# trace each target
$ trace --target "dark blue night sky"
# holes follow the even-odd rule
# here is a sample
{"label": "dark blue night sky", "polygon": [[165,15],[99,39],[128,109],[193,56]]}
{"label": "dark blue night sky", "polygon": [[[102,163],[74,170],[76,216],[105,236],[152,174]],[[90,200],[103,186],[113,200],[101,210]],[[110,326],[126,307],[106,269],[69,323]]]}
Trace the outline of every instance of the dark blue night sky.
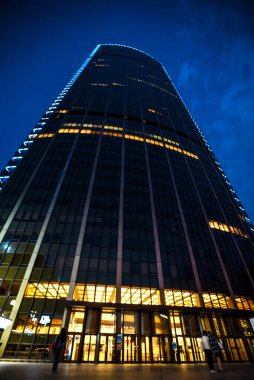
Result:
{"label": "dark blue night sky", "polygon": [[1,38],[1,119],[0,170],[3,168],[41,116],[98,43],[120,43],[140,49],[155,57],[164,65],[185,102],[218,158],[239,197],[242,201],[251,219],[254,220],[254,160],[253,156],[254,142],[254,2],[245,0],[205,0],[131,1],[41,0],[1,0]]}

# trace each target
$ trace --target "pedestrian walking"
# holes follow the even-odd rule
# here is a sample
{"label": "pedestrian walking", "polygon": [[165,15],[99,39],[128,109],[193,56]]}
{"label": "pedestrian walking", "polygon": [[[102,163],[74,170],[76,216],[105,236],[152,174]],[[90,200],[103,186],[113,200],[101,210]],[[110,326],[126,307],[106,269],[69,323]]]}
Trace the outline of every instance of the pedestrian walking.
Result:
{"label": "pedestrian walking", "polygon": [[203,331],[203,335],[201,339],[201,348],[205,353],[206,358],[209,368],[209,369],[211,373],[215,373],[213,359],[213,353],[210,346],[209,339],[207,332],[204,329]]}
{"label": "pedestrian walking", "polygon": [[216,359],[219,367],[219,372],[223,372],[222,365],[222,349],[223,347],[219,341],[218,341],[216,337],[212,336],[211,332],[208,332],[209,343],[212,351],[215,356]]}
{"label": "pedestrian walking", "polygon": [[62,328],[60,333],[57,337],[53,348],[53,361],[52,372],[56,372],[57,371],[58,365],[60,358],[62,352],[66,344],[67,335],[66,330],[65,328]]}

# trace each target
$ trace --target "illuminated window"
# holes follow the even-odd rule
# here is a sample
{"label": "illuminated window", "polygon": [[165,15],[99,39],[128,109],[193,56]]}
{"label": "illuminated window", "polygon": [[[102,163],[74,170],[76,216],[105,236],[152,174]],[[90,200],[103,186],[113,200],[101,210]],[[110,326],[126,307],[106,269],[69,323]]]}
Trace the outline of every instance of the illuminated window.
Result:
{"label": "illuminated window", "polygon": [[123,87],[126,85],[121,83],[115,82],[113,82],[112,85],[115,86]]}
{"label": "illuminated window", "polygon": [[67,133],[71,134],[75,133],[79,133],[81,131],[78,129],[60,129],[59,128],[58,133]]}
{"label": "illuminated window", "polygon": [[[166,148],[191,157],[198,160],[198,156],[192,153],[177,147],[180,144],[171,140],[165,139],[160,136],[149,134],[147,135],[155,139],[141,137],[139,136],[137,131],[134,132],[137,134],[130,134],[128,133],[124,135],[124,138],[136,141],[142,142],[146,141],[146,143]],[[90,129],[86,129],[82,130],[76,129],[68,129],[62,128],[58,130],[58,133],[71,133],[92,134],[96,134],[101,133]],[[84,123],[82,127],[88,128],[86,127],[97,129],[103,128],[103,126],[95,124]],[[104,136],[109,136],[122,138],[122,133],[101,132]],[[110,130],[114,130],[123,131],[123,127],[105,125],[103,129]],[[76,123],[65,123],[62,125],[67,126],[75,124]],[[164,145],[164,141],[171,142],[173,145],[166,144]],[[163,142],[155,140],[156,139],[162,140]],[[77,126],[81,126],[78,123]]]}
{"label": "illuminated window", "polygon": [[68,329],[68,332],[81,332],[83,331],[84,317],[84,311],[72,311],[70,317]]}
{"label": "illuminated window", "polygon": [[250,310],[254,310],[254,301],[250,297],[240,296],[235,296],[235,299],[238,309]]}
{"label": "illuminated window", "polygon": [[248,337],[251,336],[253,336],[253,332],[249,321],[248,319],[240,319],[240,323],[242,328],[244,332],[244,335]]}
{"label": "illuminated window", "polygon": [[155,110],[156,109],[150,108],[148,108],[148,111],[152,113],[162,115],[163,117],[163,113],[160,112]]}
{"label": "illuminated window", "polygon": [[54,136],[54,134],[52,133],[48,133],[50,134],[40,134],[39,133],[38,138],[50,138]]}
{"label": "illuminated window", "polygon": [[84,125],[81,123],[63,123],[62,126],[67,127],[81,127]]}
{"label": "illuminated window", "polygon": [[154,313],[154,320],[155,334],[168,334],[169,330],[169,318],[167,314],[165,313],[161,313],[158,312]]}
{"label": "illuminated window", "polygon": [[199,298],[197,293],[187,291],[175,290],[164,290],[165,297],[165,301],[166,305],[173,306],[183,306],[187,307],[200,306]]}
{"label": "illuminated window", "polygon": [[170,312],[170,323],[173,337],[174,336],[183,335],[183,333],[181,323],[180,317],[178,312]]}
{"label": "illuminated window", "polygon": [[91,285],[77,284],[75,287],[74,292],[73,299],[77,301],[95,302],[104,303],[115,303],[116,301],[116,289],[114,286],[106,285]]}
{"label": "illuminated window", "polygon": [[133,312],[130,311],[122,313],[122,332],[125,334],[135,334],[137,333],[138,323],[138,316],[136,312]]}
{"label": "illuminated window", "polygon": [[134,287],[122,287],[121,290],[121,303],[126,304],[134,304],[155,305],[159,305],[160,303],[160,299],[159,290],[157,289],[144,288]]}
{"label": "illuminated window", "polygon": [[67,113],[69,111],[67,109],[63,109],[61,110],[57,110],[56,113],[63,114]]}
{"label": "illuminated window", "polygon": [[225,232],[235,234],[241,236],[245,238],[248,238],[248,236],[241,231],[242,230],[238,228],[233,226],[229,226],[225,224],[219,222],[213,221],[209,221],[209,227],[213,229],[216,229],[221,230]]}
{"label": "illuminated window", "polygon": [[103,311],[101,315],[101,319],[100,332],[103,333],[115,333],[116,321],[116,316],[114,312],[112,311]]}
{"label": "illuminated window", "polygon": [[202,293],[204,302],[205,303],[205,307],[212,308],[223,308],[221,309],[233,308],[232,302],[230,297],[223,295],[225,294],[211,293]]}
{"label": "illuminated window", "polygon": [[105,124],[104,129],[114,130],[123,131],[123,128],[122,127],[110,126],[106,125]]}
{"label": "illuminated window", "polygon": [[58,335],[60,332],[62,325],[62,319],[54,319],[53,317],[49,330],[49,334],[51,334]]}
{"label": "illuminated window", "polygon": [[69,290],[69,284],[56,282],[52,283],[40,282],[42,283],[40,283],[33,282],[28,284],[25,293],[24,297],[30,297],[41,298],[54,299],[67,298],[67,297]]}

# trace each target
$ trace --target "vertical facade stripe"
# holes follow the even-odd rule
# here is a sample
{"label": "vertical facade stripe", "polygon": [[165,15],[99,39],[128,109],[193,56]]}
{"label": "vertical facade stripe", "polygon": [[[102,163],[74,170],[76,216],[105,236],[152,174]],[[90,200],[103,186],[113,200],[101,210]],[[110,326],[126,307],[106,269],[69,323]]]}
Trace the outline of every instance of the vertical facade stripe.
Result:
{"label": "vertical facade stripe", "polygon": [[[124,137],[125,129],[125,120],[123,120],[123,134],[122,139],[121,162],[120,186],[119,211],[118,234],[117,251],[117,259],[116,282],[116,302],[121,304],[121,296],[122,276],[123,254],[123,228],[124,206],[124,182],[125,164],[124,166],[125,160],[125,141]],[[126,112],[126,99],[127,97],[125,89],[124,96],[124,115]]]}
{"label": "vertical facade stripe", "polygon": [[154,239],[156,258],[157,268],[157,272],[159,285],[161,304],[165,305],[164,283],[161,258],[160,249],[158,230],[156,216],[153,191],[151,176],[149,161],[148,155],[147,146],[146,142],[144,142],[145,152],[146,164],[148,180],[149,192],[150,196],[151,210],[153,229]]}
{"label": "vertical facade stripe", "polygon": [[44,221],[39,235],[32,254],[17,296],[16,301],[11,313],[10,318],[12,323],[4,332],[2,338],[3,343],[0,349],[0,358],[4,351],[10,335],[22,301],[25,293],[26,288],[33,270],[36,259],[48,225],[53,210],[59,193],[71,159],[78,140],[79,135],[77,135],[74,141],[63,170],[60,177],[56,188],[49,207]]}

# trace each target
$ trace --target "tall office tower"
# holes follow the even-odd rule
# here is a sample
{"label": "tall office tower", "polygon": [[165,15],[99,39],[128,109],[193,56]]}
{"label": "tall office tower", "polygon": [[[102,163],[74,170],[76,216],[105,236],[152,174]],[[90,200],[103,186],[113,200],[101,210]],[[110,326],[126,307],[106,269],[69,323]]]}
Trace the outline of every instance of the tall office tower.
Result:
{"label": "tall office tower", "polygon": [[47,358],[49,345],[64,325],[68,332],[68,338],[64,359],[70,361],[101,362],[186,362],[205,361],[200,347],[202,329],[211,330],[223,343],[225,361],[253,361],[254,325],[253,281],[254,253],[253,229],[245,211],[213,153],[185,106],[162,65],[152,57],[138,50],[120,45],[99,45],[42,117],[1,174],[2,189],[0,198],[1,220],[1,323],[9,325],[2,334],[1,355],[6,358]]}

